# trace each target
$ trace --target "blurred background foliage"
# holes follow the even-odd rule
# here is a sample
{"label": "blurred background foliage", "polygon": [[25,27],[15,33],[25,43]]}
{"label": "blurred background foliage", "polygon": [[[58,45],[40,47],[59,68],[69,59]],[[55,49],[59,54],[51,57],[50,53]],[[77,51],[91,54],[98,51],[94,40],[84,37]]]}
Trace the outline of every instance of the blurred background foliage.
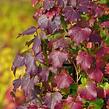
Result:
{"label": "blurred background foliage", "polygon": [[[27,37],[16,39],[16,38],[19,32],[20,32],[27,28],[33,24],[35,24],[33,19],[32,16],[34,12],[34,11],[31,5],[31,0],[0,0],[0,109],[13,109],[11,105],[10,107],[10,94],[7,94],[10,89],[11,91],[12,85],[12,80],[16,77],[14,77],[12,72],[11,71],[12,62],[14,58],[16,53],[23,48],[24,48],[26,40],[27,40],[31,37]],[[22,72],[22,70],[19,71]]]}

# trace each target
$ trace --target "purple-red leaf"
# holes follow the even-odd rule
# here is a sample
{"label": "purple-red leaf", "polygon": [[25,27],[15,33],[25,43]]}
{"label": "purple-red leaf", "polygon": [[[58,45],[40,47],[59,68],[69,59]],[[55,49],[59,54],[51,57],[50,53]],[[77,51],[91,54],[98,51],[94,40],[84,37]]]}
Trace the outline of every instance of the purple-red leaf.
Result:
{"label": "purple-red leaf", "polygon": [[12,66],[12,69],[15,75],[16,72],[16,69],[24,65],[24,63],[25,57],[23,55],[19,54],[17,54],[15,58]]}
{"label": "purple-red leaf", "polygon": [[43,63],[44,63],[44,56],[42,52],[39,53],[35,56],[35,60],[40,62]]}
{"label": "purple-red leaf", "polygon": [[89,68],[90,70],[91,65],[93,61],[93,59],[87,52],[81,51],[80,51],[77,56],[76,58],[77,64],[79,64],[83,70],[84,69],[86,72]]}
{"label": "purple-red leaf", "polygon": [[16,109],[27,109],[27,107],[25,106],[20,106],[16,107]]}
{"label": "purple-red leaf", "polygon": [[94,68],[96,69],[91,70],[89,74],[88,73],[89,78],[97,82],[101,82],[102,78],[103,78],[103,74],[101,70],[98,68]]}
{"label": "purple-red leaf", "polygon": [[19,38],[21,35],[30,35],[35,33],[36,31],[36,27],[35,26],[31,26],[31,27],[27,29],[18,35]]}
{"label": "purple-red leaf", "polygon": [[47,108],[54,109],[55,105],[61,101],[62,99],[62,95],[58,92],[54,92],[56,93],[51,94],[53,93],[47,93],[45,97],[44,96],[45,104],[49,107]]}
{"label": "purple-red leaf", "polygon": [[82,102],[74,101],[76,100],[72,97],[68,96],[67,99],[66,99],[59,103],[55,106],[55,109],[65,109],[63,108],[70,109],[83,109],[83,107]]}
{"label": "purple-red leaf", "polygon": [[88,11],[90,0],[84,0],[86,1],[82,0],[78,0],[78,6],[79,10],[81,13],[85,12],[89,12]]}
{"label": "purple-red leaf", "polygon": [[103,11],[105,11],[100,7],[96,6],[94,10],[95,10],[95,16],[93,17],[101,17],[103,15]]}
{"label": "purple-red leaf", "polygon": [[47,33],[49,34],[54,33],[54,32],[59,30],[60,29],[61,19],[60,21],[60,16],[56,16],[52,21],[49,21],[47,29]]}
{"label": "purple-red leaf", "polygon": [[21,83],[21,78],[14,80],[13,83],[14,89],[12,90],[16,91],[16,89],[20,87]]}
{"label": "purple-red leaf", "polygon": [[109,28],[109,21],[106,21],[100,24],[102,25],[100,26],[104,27]]}
{"label": "purple-red leaf", "polygon": [[95,82],[91,81],[90,81],[84,86],[80,85],[78,89],[78,93],[82,99],[83,98],[89,100],[93,100],[97,98],[97,91]]}
{"label": "purple-red leaf", "polygon": [[61,7],[65,6],[64,7],[67,5],[68,1],[68,0],[57,0],[57,5]]}
{"label": "purple-red leaf", "polygon": [[35,96],[33,96],[34,84],[34,78],[30,78],[30,77],[31,76],[27,75],[23,77],[21,83],[21,88],[24,90],[26,98],[28,99],[32,99],[31,98]]}
{"label": "purple-red leaf", "polygon": [[63,63],[68,60],[68,53],[59,51],[54,50],[56,51],[52,51],[50,54],[49,58],[51,61],[52,66],[56,68],[58,68],[62,67]]}
{"label": "purple-red leaf", "polygon": [[99,87],[97,87],[97,96],[100,98],[104,98],[105,97],[104,90],[103,88]]}
{"label": "purple-red leaf", "polygon": [[39,74],[41,78],[42,81],[47,81],[48,79],[49,74],[49,70],[47,68],[43,68],[41,72]]}
{"label": "purple-red leaf", "polygon": [[39,27],[43,30],[44,30],[49,34],[53,33],[58,30],[60,29],[61,19],[60,21],[60,16],[55,16],[53,20],[52,19],[48,19],[46,15],[43,15],[39,17],[38,22]]}
{"label": "purple-red leaf", "polygon": [[63,106],[68,108],[69,109],[82,109],[82,103],[80,102],[74,101],[73,97],[70,97],[70,96],[64,101]]}
{"label": "purple-red leaf", "polygon": [[92,33],[89,38],[89,42],[91,42],[101,44],[101,39],[100,35],[96,33]]}
{"label": "purple-red leaf", "polygon": [[38,109],[37,105],[33,104],[31,105],[30,105],[26,108],[29,109]]}
{"label": "purple-red leaf", "polygon": [[35,63],[35,60],[33,56],[31,55],[33,54],[28,53],[27,55],[26,53],[25,60],[26,72],[31,75],[32,75],[36,74],[38,69]]}
{"label": "purple-red leaf", "polygon": [[32,49],[33,49],[35,56],[40,52],[41,52],[41,40],[36,36],[34,40]]}
{"label": "purple-red leaf", "polygon": [[43,5],[45,6],[43,6],[45,10],[49,10],[48,11],[52,8],[54,7],[55,1],[53,0],[44,0],[44,4]]}
{"label": "purple-red leaf", "polygon": [[87,28],[76,27],[74,27],[70,29],[68,33],[72,40],[73,40],[78,44],[82,43],[83,41],[88,40],[89,36],[91,33],[91,29],[86,27]]}
{"label": "purple-red leaf", "polygon": [[41,15],[38,20],[38,24],[41,29],[45,30],[47,28],[49,20],[46,15]]}
{"label": "purple-red leaf", "polygon": [[66,7],[65,9],[64,7],[63,14],[65,18],[65,20],[72,22],[77,21],[80,17],[80,15],[78,11],[73,9],[72,7]]}
{"label": "purple-red leaf", "polygon": [[72,5],[70,6],[75,7],[77,6],[77,0],[68,0],[68,5]]}
{"label": "purple-red leaf", "polygon": [[61,49],[69,47],[68,46],[68,44],[67,40],[63,38],[58,38],[60,39],[52,40],[49,42],[49,47],[52,47],[53,51],[55,49],[56,50],[57,49]]}
{"label": "purple-red leaf", "polygon": [[57,87],[61,89],[62,88],[67,88],[73,83],[73,79],[72,78],[68,73],[66,70],[62,70],[59,74],[54,77],[54,81]]}
{"label": "purple-red leaf", "polygon": [[92,33],[89,38],[89,42],[91,42],[101,44],[101,39],[100,35],[99,35],[96,33]]}
{"label": "purple-red leaf", "polygon": [[105,67],[105,74],[109,74],[109,63],[107,63]]}

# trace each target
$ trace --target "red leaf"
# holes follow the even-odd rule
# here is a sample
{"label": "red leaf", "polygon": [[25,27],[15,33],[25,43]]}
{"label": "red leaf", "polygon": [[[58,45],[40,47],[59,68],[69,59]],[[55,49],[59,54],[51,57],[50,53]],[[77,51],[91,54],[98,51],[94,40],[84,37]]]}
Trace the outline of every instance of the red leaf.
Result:
{"label": "red leaf", "polygon": [[77,57],[76,58],[77,64],[80,64],[82,68],[86,71],[90,68],[93,61],[93,58],[86,52],[83,51],[79,52]]}
{"label": "red leaf", "polygon": [[66,70],[62,70],[59,74],[54,77],[54,81],[56,84],[58,88],[68,88],[73,82],[73,81],[72,77],[68,74]]}
{"label": "red leaf", "polygon": [[99,87],[97,87],[97,96],[100,98],[104,98],[105,97],[104,90],[103,88]]}
{"label": "red leaf", "polygon": [[74,97],[68,96],[68,98],[59,103],[55,106],[55,109],[65,109],[63,108],[68,109],[84,109],[82,107],[82,103],[77,101],[74,100],[76,99],[72,98]]}
{"label": "red leaf", "polygon": [[49,45],[50,49],[52,46],[52,49],[61,49],[69,47],[68,46],[68,42],[66,41],[69,41],[63,38],[59,38],[55,40],[51,40],[48,45]]}
{"label": "red leaf", "polygon": [[27,109],[38,109],[38,107],[36,105],[32,104],[28,106]]}
{"label": "red leaf", "polygon": [[63,105],[67,107],[69,108],[67,109],[82,109],[82,103],[80,102],[74,101],[74,99],[73,98],[69,96],[64,102]]}
{"label": "red leaf", "polygon": [[101,58],[108,54],[109,54],[109,47],[105,46],[107,47],[103,47],[101,48],[97,51],[96,55],[97,59],[99,56]]}
{"label": "red leaf", "polygon": [[91,34],[89,38],[89,42],[101,44],[101,39],[100,35],[94,32],[92,33]]}
{"label": "red leaf", "polygon": [[75,27],[71,29],[70,29],[68,33],[70,36],[72,40],[73,40],[78,44],[82,43],[83,41],[88,40],[90,33],[91,35],[91,30],[92,29],[88,28]]}
{"label": "red leaf", "polygon": [[62,99],[62,95],[58,92],[54,92],[56,93],[51,94],[53,93],[47,93],[45,97],[44,96],[45,102],[44,100],[45,104],[49,107],[47,108],[54,109],[55,105],[61,101]]}
{"label": "red leaf", "polygon": [[55,16],[53,20],[51,20],[46,16],[48,15],[41,15],[38,20],[38,25],[42,30],[46,30],[48,35],[49,34],[50,34],[55,32],[59,30],[60,29],[61,19],[60,21],[60,16]]}
{"label": "red leaf", "polygon": [[65,20],[72,22],[77,21],[80,17],[80,15],[77,9],[76,11],[74,8],[70,7],[65,7],[63,11],[63,14],[65,18]]}
{"label": "red leaf", "polygon": [[109,74],[109,63],[107,64],[106,65],[105,70],[105,74]]}
{"label": "red leaf", "polygon": [[83,98],[89,100],[95,100],[97,97],[97,93],[96,86],[95,82],[91,81],[90,81],[84,86],[80,85],[78,89],[78,93],[82,99]]}
{"label": "red leaf", "polygon": [[100,24],[102,25],[100,26],[104,27],[109,28],[109,21],[106,21]]}
{"label": "red leaf", "polygon": [[64,52],[58,51],[54,50],[56,51],[51,52],[49,58],[51,61],[53,67],[58,68],[62,67],[63,63],[68,59],[68,54]]}
{"label": "red leaf", "polygon": [[93,81],[100,82],[101,81],[103,77],[103,73],[102,72],[99,68],[96,68],[91,71],[90,72],[88,75],[90,79],[95,80]]}

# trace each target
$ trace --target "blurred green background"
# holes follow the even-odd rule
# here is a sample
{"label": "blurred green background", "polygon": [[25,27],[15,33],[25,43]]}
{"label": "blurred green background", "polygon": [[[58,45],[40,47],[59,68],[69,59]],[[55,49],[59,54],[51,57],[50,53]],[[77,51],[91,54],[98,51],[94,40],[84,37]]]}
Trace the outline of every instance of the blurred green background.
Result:
{"label": "blurred green background", "polygon": [[25,47],[25,43],[28,38],[30,38],[29,36],[27,37],[16,39],[17,34],[30,26],[35,24],[32,16],[34,12],[34,8],[33,10],[31,3],[31,0],[0,0],[0,109],[14,109],[11,103],[10,95],[9,92],[12,88],[12,80],[15,79],[11,70],[12,62],[14,58],[16,53],[20,50]]}

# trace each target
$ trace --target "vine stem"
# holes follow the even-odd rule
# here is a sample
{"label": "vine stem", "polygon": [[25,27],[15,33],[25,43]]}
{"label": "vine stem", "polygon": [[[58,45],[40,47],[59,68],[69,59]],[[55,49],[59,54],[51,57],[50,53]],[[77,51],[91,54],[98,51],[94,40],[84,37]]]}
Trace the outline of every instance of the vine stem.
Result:
{"label": "vine stem", "polygon": [[79,67],[79,71],[77,68],[73,60],[73,64],[75,68],[77,77],[77,82],[76,80],[77,84],[80,79],[81,77],[81,74],[79,77],[80,69]]}

